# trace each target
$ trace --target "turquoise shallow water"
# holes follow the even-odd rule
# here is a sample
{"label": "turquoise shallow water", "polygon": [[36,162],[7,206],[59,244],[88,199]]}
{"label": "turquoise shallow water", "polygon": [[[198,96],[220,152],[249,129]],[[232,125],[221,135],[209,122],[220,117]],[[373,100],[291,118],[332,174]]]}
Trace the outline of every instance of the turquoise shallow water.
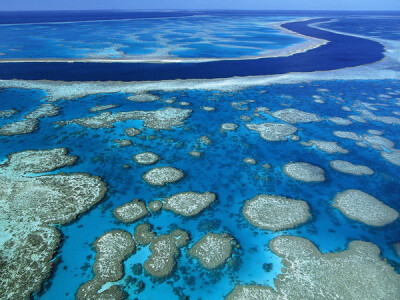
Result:
{"label": "turquoise shallow water", "polygon": [[[142,248],[125,262],[126,275],[120,282],[133,299],[154,299],[168,296],[168,299],[178,299],[188,295],[192,299],[220,299],[232,290],[236,283],[255,283],[273,286],[273,280],[280,272],[282,266],[280,258],[270,252],[267,245],[272,238],[287,234],[305,237],[315,243],[322,252],[343,250],[350,240],[359,239],[372,242],[378,245],[383,255],[396,270],[400,272],[400,258],[395,254],[392,243],[400,240],[399,220],[382,228],[373,228],[348,219],[330,205],[336,193],[349,188],[360,189],[376,197],[400,212],[399,168],[382,159],[378,150],[356,146],[353,141],[339,138],[331,133],[336,130],[353,131],[363,135],[370,128],[384,131],[383,136],[393,141],[396,149],[400,147],[399,125],[389,125],[374,121],[343,126],[336,125],[328,121],[296,125],[301,141],[316,140],[336,141],[351,152],[347,154],[327,154],[316,149],[302,146],[299,141],[269,142],[262,140],[256,132],[248,130],[239,116],[253,116],[251,123],[282,122],[266,114],[254,118],[253,113],[257,107],[268,106],[272,111],[291,107],[315,113],[324,118],[336,116],[345,117],[359,112],[346,112],[340,107],[364,108],[363,102],[377,104],[375,114],[379,116],[393,116],[392,111],[398,111],[399,81],[391,80],[364,81],[324,81],[292,85],[260,86],[234,92],[191,90],[175,92],[153,92],[163,99],[177,98],[175,104],[166,104],[161,101],[149,103],[136,103],[128,101],[124,93],[94,95],[68,101],[62,100],[54,103],[61,108],[59,116],[42,118],[38,130],[31,134],[11,137],[0,137],[0,161],[8,154],[28,149],[47,149],[57,147],[67,147],[70,153],[81,157],[76,165],[61,169],[66,172],[86,172],[101,176],[109,188],[106,199],[72,224],[60,228],[64,236],[55,261],[54,273],[34,299],[72,299],[79,286],[91,278],[95,253],[91,245],[101,234],[113,229],[124,229],[132,233],[137,223],[150,222],[158,234],[167,233],[176,227],[190,231],[191,239],[190,247],[207,232],[228,232],[241,244],[224,268],[213,272],[206,271],[193,260],[186,256],[187,248],[183,248],[177,262],[177,268],[172,277],[162,281],[156,281],[144,273],[135,276],[131,267],[148,259],[149,249]],[[142,127],[141,120],[118,123],[111,129],[89,129],[74,124],[58,128],[52,122],[94,115],[87,110],[96,105],[115,104],[119,106],[109,111],[154,110],[168,106],[179,107],[178,101],[188,101],[193,112],[183,125],[171,131],[159,131],[143,128],[143,135],[131,138],[133,146],[119,148],[112,140],[127,138],[123,132],[126,127]],[[306,225],[276,233],[260,230],[250,225],[241,214],[244,201],[262,193],[279,195],[304,200],[310,205],[313,217]],[[166,211],[130,225],[117,222],[112,213],[114,208],[135,198],[139,198],[147,202],[188,190],[202,192],[207,190],[218,194],[218,200],[210,208],[193,218],[183,218]],[[174,166],[186,172],[183,180],[165,187],[152,187],[142,180],[141,176],[152,167],[136,165],[131,156],[142,151],[153,151],[163,158],[156,166]],[[0,126],[18,119],[44,102],[47,94],[36,90],[2,89],[0,93],[0,110],[16,108],[20,111],[15,117],[0,119]],[[322,183],[306,183],[293,180],[282,173],[282,166],[291,161],[304,161],[323,167],[327,180]],[[329,160],[342,159],[369,166],[376,172],[373,176],[360,177],[339,173],[330,168]],[[200,147],[205,154],[197,159],[187,153],[196,148],[198,138],[206,134],[212,141],[211,145]],[[232,121],[240,126],[236,131],[220,133],[220,124]],[[242,110],[233,109],[231,102],[256,100],[241,106]],[[257,165],[245,165],[242,160],[250,156],[257,161]],[[207,112],[201,109],[203,105],[216,107],[216,112]],[[312,100],[317,94],[326,102],[322,105]],[[128,282],[128,275],[137,278],[136,283]],[[263,163],[271,163],[272,169],[262,168]],[[130,169],[121,168],[123,164],[130,164]]]}
{"label": "turquoise shallow water", "polygon": [[[71,22],[59,23],[43,23],[0,25],[1,31],[0,59],[57,58],[128,58],[132,57],[144,58],[150,55],[159,58],[171,57],[192,58],[215,58],[257,55],[264,51],[275,49],[281,49],[304,41],[304,39],[284,34],[277,30],[267,27],[270,23],[290,20],[294,17],[276,16],[228,16],[220,17],[203,15],[205,16],[155,19],[139,19]],[[237,48],[237,42],[242,42],[241,48]],[[219,46],[223,42],[223,47]]]}

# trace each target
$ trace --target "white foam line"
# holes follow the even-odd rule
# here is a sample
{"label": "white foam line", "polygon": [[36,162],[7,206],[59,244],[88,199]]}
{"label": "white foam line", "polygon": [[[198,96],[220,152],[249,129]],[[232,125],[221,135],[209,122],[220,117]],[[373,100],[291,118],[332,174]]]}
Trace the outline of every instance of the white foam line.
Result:
{"label": "white foam line", "polygon": [[386,57],[382,61],[366,65],[329,71],[304,72],[290,73],[279,75],[236,77],[220,79],[214,79],[176,80],[137,82],[120,82],[116,81],[98,82],[71,82],[40,80],[0,80],[0,88],[12,88],[35,89],[45,90],[47,92],[49,101],[55,101],[63,99],[71,99],[95,94],[108,93],[119,93],[121,92],[130,94],[139,92],[154,91],[203,90],[235,91],[255,86],[267,86],[277,84],[299,84],[307,82],[327,80],[400,80],[400,60],[400,42],[380,39],[378,41],[384,45],[386,50]]}

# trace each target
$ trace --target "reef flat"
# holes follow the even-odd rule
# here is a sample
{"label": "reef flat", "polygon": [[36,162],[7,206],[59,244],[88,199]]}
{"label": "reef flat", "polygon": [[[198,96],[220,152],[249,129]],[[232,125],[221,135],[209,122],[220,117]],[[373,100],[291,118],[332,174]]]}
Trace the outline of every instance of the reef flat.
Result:
{"label": "reef flat", "polygon": [[325,180],[325,173],[323,169],[317,166],[308,163],[302,162],[296,162],[294,163],[289,163],[284,165],[283,170],[285,174],[292,178],[296,180],[307,182],[321,182]]}
{"label": "reef flat", "polygon": [[335,195],[333,206],[339,209],[343,214],[352,219],[372,226],[384,226],[393,222],[399,217],[399,213],[376,198],[362,191],[353,189],[349,189]]}
{"label": "reef flat", "polygon": [[190,239],[189,234],[185,231],[179,228],[172,231],[170,233],[157,236],[152,230],[150,225],[146,224],[141,224],[135,228],[135,238],[140,243],[144,245],[150,244],[150,248],[151,254],[144,263],[144,270],[153,277],[160,279],[168,277],[174,272],[177,262],[176,260],[180,253],[179,249],[187,245]]}
{"label": "reef flat", "polygon": [[304,238],[291,236],[282,236],[274,238],[269,244],[272,251],[282,259],[285,269],[274,281],[275,289],[267,286],[255,285],[238,285],[225,299],[246,299],[250,300],[263,299],[314,299],[323,298],[333,299],[337,298],[344,299],[396,299],[400,294],[400,275],[395,272],[392,266],[380,258],[380,249],[372,243],[360,241],[353,241],[349,243],[347,250],[333,253],[321,253],[313,243]]}
{"label": "reef flat", "polygon": [[238,125],[234,123],[225,123],[221,125],[221,132],[226,131],[235,131],[238,127]]}
{"label": "reef flat", "polygon": [[184,177],[184,174],[182,170],[177,169],[173,167],[155,167],[147,172],[143,175],[143,179],[148,183],[152,185],[159,186],[163,186],[167,184],[168,183],[172,183],[177,181]]}
{"label": "reef flat", "polygon": [[100,292],[104,284],[108,282],[113,282],[117,281],[123,277],[124,273],[123,261],[129,256],[135,253],[136,249],[136,246],[131,234],[122,230],[116,230],[105,233],[93,243],[96,249],[96,260],[93,267],[94,278],[81,286],[78,291],[76,299],[126,299],[126,293],[124,292],[115,285]]}
{"label": "reef flat", "polygon": [[0,135],[7,136],[21,135],[31,133],[37,129],[40,119],[46,117],[50,117],[55,116],[59,113],[59,108],[54,105],[55,104],[43,104],[38,108],[32,111],[24,116],[23,120],[17,121],[12,122],[0,127]]}
{"label": "reef flat", "polygon": [[[60,241],[61,235],[55,226],[62,225],[72,221],[79,215],[101,200],[106,192],[106,187],[100,178],[82,173],[42,175],[40,173],[50,172],[72,164],[77,160],[76,156],[67,156],[67,150],[63,148],[37,151],[30,150],[12,154],[8,156],[8,160],[0,166],[0,207],[1,223],[4,227],[4,237],[1,241],[1,255],[2,271],[0,275],[1,282],[0,297],[5,299],[9,298],[28,299],[32,293],[40,289],[42,283],[51,273],[53,256]],[[36,173],[36,176],[30,176],[29,173]]]}
{"label": "reef flat", "polygon": [[308,204],[304,201],[291,199],[280,196],[272,195],[256,195],[253,199],[246,201],[242,211],[245,218],[253,225],[259,228],[267,230],[277,231],[292,228],[308,221],[311,217]]}
{"label": "reef flat", "polygon": [[395,165],[400,166],[400,150],[394,149],[390,152],[381,151],[381,156],[389,162]]}
{"label": "reef flat", "polygon": [[370,168],[366,166],[362,165],[356,165],[347,161],[339,160],[335,160],[330,162],[330,166],[337,171],[344,173],[349,174],[360,176],[365,175],[373,175],[374,171]]}
{"label": "reef flat", "polygon": [[173,211],[174,213],[182,215],[188,217],[193,216],[198,214],[213,203],[216,199],[216,195],[214,193],[206,192],[202,193],[192,192],[182,192],[184,193],[179,193],[172,196],[164,199],[164,209]]}
{"label": "reef flat", "polygon": [[18,112],[14,109],[9,109],[11,110],[6,110],[0,111],[0,118],[10,117],[14,115],[14,114]]}
{"label": "reef flat", "polygon": [[117,105],[109,104],[111,105],[97,105],[89,109],[90,112],[97,112],[111,109],[117,107]]}
{"label": "reef flat", "polygon": [[288,140],[288,136],[289,136],[293,134],[297,131],[297,128],[293,126],[288,124],[270,123],[263,123],[259,124],[246,124],[246,127],[251,130],[255,131],[259,133],[261,138],[268,141],[284,141]]}
{"label": "reef flat", "polygon": [[134,156],[134,160],[139,164],[150,165],[155,163],[160,159],[158,155],[152,152],[145,152],[137,154]]}
{"label": "reef flat", "polygon": [[310,113],[306,112],[296,109],[292,108],[288,108],[271,113],[272,116],[285,122],[293,124],[302,123],[319,122],[323,120],[317,115],[313,113]]}
{"label": "reef flat", "polygon": [[165,129],[169,130],[176,126],[182,125],[185,119],[189,117],[192,111],[178,108],[167,107],[161,110],[151,111],[133,111],[112,113],[110,112],[104,112],[94,116],[89,117],[57,122],[56,125],[63,126],[74,123],[86,127],[94,129],[103,128],[112,128],[114,123],[120,122],[124,122],[128,120],[144,120],[144,126],[153,129]]}
{"label": "reef flat", "polygon": [[319,141],[313,140],[311,140],[307,142],[301,142],[301,145],[309,147],[315,146],[318,150],[325,152],[329,154],[340,153],[346,154],[350,152],[346,149],[342,148],[337,142]]}
{"label": "reef flat", "polygon": [[175,258],[179,254],[179,250],[176,244],[175,238],[169,235],[162,235],[155,238],[151,243],[150,248],[151,254],[144,264],[145,270],[153,276],[156,277],[166,277],[171,274],[176,264]]}
{"label": "reef flat", "polygon": [[117,219],[123,222],[127,223],[131,223],[135,222],[144,217],[149,213],[147,209],[145,204],[141,201],[137,199],[136,199],[131,202],[122,205],[118,207],[114,210],[114,214]]}
{"label": "reef flat", "polygon": [[203,237],[193,245],[193,247],[189,250],[188,254],[193,257],[197,259],[202,266],[207,269],[214,269],[219,267],[225,264],[226,260],[231,257],[232,253],[232,249],[235,243],[233,238],[227,234],[223,234],[209,233]]}

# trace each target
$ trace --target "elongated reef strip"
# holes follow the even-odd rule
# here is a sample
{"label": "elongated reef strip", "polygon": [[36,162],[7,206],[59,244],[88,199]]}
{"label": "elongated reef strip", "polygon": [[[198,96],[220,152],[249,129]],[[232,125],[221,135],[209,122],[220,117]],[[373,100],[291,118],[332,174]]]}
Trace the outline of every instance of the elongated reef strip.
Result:
{"label": "elongated reef strip", "polygon": [[362,165],[356,165],[351,163],[347,161],[339,160],[334,160],[330,162],[330,166],[335,170],[339,172],[360,176],[365,175],[373,175],[374,171],[370,168],[366,166]]}
{"label": "elongated reef strip", "polygon": [[371,226],[384,226],[393,222],[399,217],[399,213],[395,210],[374,197],[360,190],[353,189],[349,189],[336,194],[332,206],[340,210],[343,214],[349,218]]}
{"label": "elongated reef strip", "polygon": [[54,116],[58,114],[59,108],[53,104],[42,104],[42,105],[29,113],[25,115],[23,120],[16,121],[7,124],[0,128],[0,135],[9,136],[19,135],[26,134],[34,132],[37,128],[39,123],[39,119],[46,117]]}
{"label": "elongated reef strip", "polygon": [[89,109],[90,112],[97,112],[111,109],[119,106],[117,105],[109,104],[111,105],[97,105]]}
{"label": "elongated reef strip", "polygon": [[301,145],[309,147],[315,146],[318,150],[325,152],[329,154],[340,153],[346,154],[350,152],[348,150],[343,148],[335,142],[321,141],[311,140],[307,142],[301,142]]}
{"label": "elongated reef strip", "polygon": [[381,156],[385,159],[392,164],[397,165],[395,166],[400,166],[400,150],[396,149],[392,149],[392,151],[391,152],[381,151]]}
{"label": "elongated reef strip", "polygon": [[334,131],[333,134],[338,137],[340,138],[349,139],[356,141],[362,141],[362,137],[360,137],[357,133],[348,131]]}
{"label": "elongated reef strip", "polygon": [[74,123],[86,127],[94,129],[103,128],[114,128],[114,123],[121,122],[125,122],[129,120],[144,120],[144,126],[152,129],[161,130],[171,130],[172,128],[184,124],[185,119],[189,117],[192,111],[187,109],[174,108],[170,107],[167,107],[160,110],[150,111],[131,111],[111,113],[112,112],[103,112],[97,115],[89,117],[75,119],[68,121],[64,121],[56,122],[56,125],[62,126]]}
{"label": "elongated reef strip", "polygon": [[317,114],[305,112],[297,109],[292,108],[288,108],[288,109],[279,110],[272,113],[270,114],[274,117],[281,120],[292,124],[303,123],[318,122],[322,121],[322,117],[321,119]]}

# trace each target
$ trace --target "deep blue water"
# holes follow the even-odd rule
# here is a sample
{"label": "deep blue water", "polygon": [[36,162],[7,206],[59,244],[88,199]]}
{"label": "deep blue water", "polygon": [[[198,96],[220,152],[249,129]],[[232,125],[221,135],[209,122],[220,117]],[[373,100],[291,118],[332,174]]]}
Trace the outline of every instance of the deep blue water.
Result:
{"label": "deep blue water", "polygon": [[384,48],[382,44],[366,39],[332,33],[307,26],[310,24],[323,21],[325,19],[313,19],[315,20],[293,22],[284,24],[283,27],[290,29],[305,35],[328,40],[326,45],[304,52],[289,56],[246,60],[231,60],[200,63],[178,63],[174,64],[142,63],[115,63],[111,64],[97,63],[7,63],[1,64],[0,79],[28,79],[35,80],[40,79],[74,81],[104,81],[108,80],[121,81],[141,81],[183,79],[199,79],[222,78],[237,76],[247,76],[281,74],[293,72],[301,72],[324,71],[356,66],[376,62],[383,59]]}
{"label": "deep blue water", "polygon": [[[125,262],[126,276],[120,282],[130,294],[130,298],[149,299],[161,298],[178,299],[178,293],[194,299],[220,299],[230,291],[237,282],[273,285],[273,281],[282,266],[279,258],[271,253],[266,246],[274,236],[288,234],[302,236],[312,240],[323,252],[343,250],[349,241],[355,239],[370,241],[378,245],[389,262],[400,272],[400,258],[396,256],[391,245],[400,235],[400,220],[382,228],[373,228],[348,219],[330,205],[335,193],[350,188],[361,189],[400,211],[399,171],[397,167],[382,159],[378,151],[356,146],[353,141],[339,138],[331,134],[335,130],[348,130],[363,134],[369,129],[384,130],[384,136],[390,139],[399,147],[398,125],[387,125],[378,122],[358,123],[348,126],[339,126],[327,121],[298,125],[300,140],[317,139],[335,141],[348,150],[350,154],[328,154],[292,141],[274,143],[262,140],[257,133],[246,129],[240,115],[253,115],[256,106],[266,106],[274,110],[290,107],[316,113],[325,118],[333,116],[345,117],[357,113],[342,111],[341,106],[363,107],[357,100],[374,104],[385,104],[389,106],[377,106],[376,115],[391,115],[400,85],[399,81],[325,81],[296,85],[259,86],[232,93],[213,91],[190,90],[175,92],[153,92],[164,99],[175,97],[177,101],[190,101],[193,112],[184,125],[171,131],[155,131],[144,127],[142,136],[131,138],[133,146],[119,148],[112,140],[126,138],[123,132],[126,127],[142,127],[140,120],[117,123],[113,129],[89,129],[74,125],[57,128],[52,122],[93,115],[87,111],[95,105],[118,104],[112,111],[145,110],[161,109],[167,105],[159,101],[151,103],[136,103],[127,101],[125,93],[93,95],[71,101],[60,101],[55,104],[62,108],[59,116],[41,119],[38,131],[27,135],[0,138],[0,160],[4,160],[7,154],[28,149],[46,149],[56,147],[67,147],[71,154],[80,156],[78,164],[60,170],[68,172],[86,172],[101,176],[108,185],[109,189],[106,199],[75,222],[61,228],[65,238],[57,255],[59,259],[52,276],[34,299],[72,299],[80,284],[93,277],[91,270],[95,254],[91,244],[97,237],[110,230],[119,228],[132,232],[137,223],[128,225],[117,222],[112,213],[114,208],[135,198],[148,202],[180,192],[190,190],[202,192],[208,190],[218,194],[218,202],[194,218],[183,218],[166,211],[138,222],[150,222],[160,235],[178,227],[189,231],[193,243],[209,231],[230,233],[242,247],[234,253],[235,264],[213,272],[204,271],[194,260],[187,258],[185,247],[178,259],[176,273],[169,279],[157,283],[146,275],[134,276],[131,269],[134,263],[143,263],[150,252],[145,247]],[[313,217],[306,225],[275,233],[256,229],[245,221],[241,213],[244,201],[262,193],[280,195],[308,201]],[[163,158],[156,166],[172,166],[182,169],[186,175],[183,180],[165,187],[151,187],[140,178],[152,166],[141,166],[134,163],[132,156],[143,151],[153,151]],[[17,108],[21,111],[16,120],[45,101],[45,92],[33,90],[5,89],[0,92],[0,110]],[[283,174],[281,166],[290,161],[306,161],[322,167],[326,173],[327,180],[322,183],[309,184],[292,180]],[[338,173],[329,167],[329,160],[342,159],[372,167],[376,173],[372,176],[359,177]],[[205,134],[214,142],[208,146],[202,146],[204,153],[201,158],[193,158],[187,153],[195,148],[196,140]],[[231,108],[230,102],[254,99],[257,103],[249,103],[246,112]],[[236,132],[219,133],[220,124],[232,121],[240,126]],[[138,295],[139,285],[124,282],[129,274],[145,284],[145,289]],[[249,122],[280,121],[264,114]],[[257,165],[245,165],[242,161],[247,156],[257,160]],[[319,104],[312,101],[312,95],[320,95],[326,104]],[[200,108],[205,105],[216,107],[216,112],[205,112]],[[264,263],[272,263],[272,271],[266,272],[263,268]],[[273,169],[263,169],[262,164],[269,162]],[[10,118],[1,120],[1,124],[12,122]],[[123,169],[122,164],[129,164],[131,169]],[[149,139],[150,134],[158,137],[153,140]]]}
{"label": "deep blue water", "polygon": [[321,24],[321,27],[349,33],[358,34],[365,36],[375,37],[380,38],[391,40],[400,40],[400,18],[397,16],[378,16],[370,17],[372,16],[363,18],[357,17],[340,19],[334,22],[329,23]]}

